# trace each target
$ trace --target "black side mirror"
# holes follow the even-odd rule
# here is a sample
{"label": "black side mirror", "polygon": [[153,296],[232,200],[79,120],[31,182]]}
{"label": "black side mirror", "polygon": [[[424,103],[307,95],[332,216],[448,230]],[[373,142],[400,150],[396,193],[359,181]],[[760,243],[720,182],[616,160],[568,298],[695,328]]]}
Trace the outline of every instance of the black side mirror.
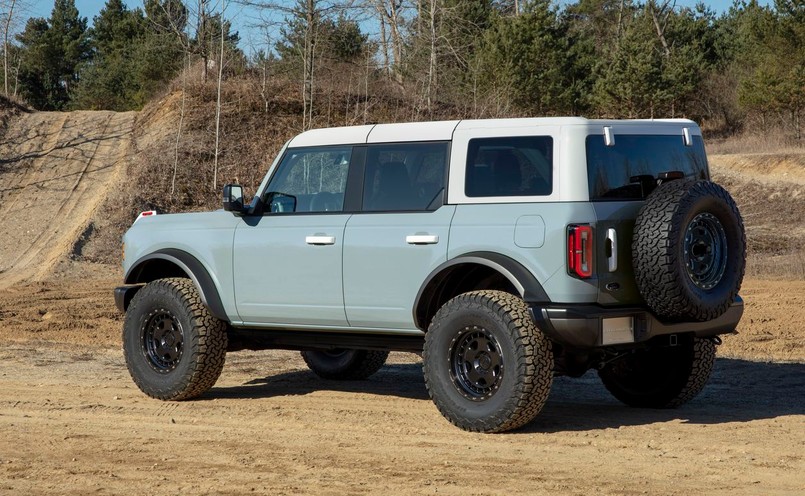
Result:
{"label": "black side mirror", "polygon": [[223,209],[238,214],[242,214],[244,210],[243,193],[243,189],[241,185],[233,184],[226,184],[223,189]]}

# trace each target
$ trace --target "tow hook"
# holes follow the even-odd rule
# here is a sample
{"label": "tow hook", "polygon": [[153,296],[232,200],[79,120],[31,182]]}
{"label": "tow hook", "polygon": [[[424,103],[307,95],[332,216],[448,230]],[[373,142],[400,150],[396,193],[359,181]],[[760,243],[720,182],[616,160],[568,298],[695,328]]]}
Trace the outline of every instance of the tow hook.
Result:
{"label": "tow hook", "polygon": [[717,346],[722,344],[722,340],[719,336],[715,336],[710,338],[715,345]]}

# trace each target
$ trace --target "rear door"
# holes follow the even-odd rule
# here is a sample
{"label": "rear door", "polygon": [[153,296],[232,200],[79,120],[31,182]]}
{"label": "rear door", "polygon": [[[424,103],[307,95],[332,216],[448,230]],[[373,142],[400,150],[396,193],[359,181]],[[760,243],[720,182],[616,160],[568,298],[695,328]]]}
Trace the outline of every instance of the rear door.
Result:
{"label": "rear door", "polygon": [[423,282],[434,268],[446,260],[449,229],[455,207],[444,205],[445,181],[449,143],[444,142],[371,144],[367,146],[362,203],[362,210],[351,217],[346,226],[344,250],[344,298],[347,318],[351,326],[407,330],[415,330],[412,311],[416,296]]}

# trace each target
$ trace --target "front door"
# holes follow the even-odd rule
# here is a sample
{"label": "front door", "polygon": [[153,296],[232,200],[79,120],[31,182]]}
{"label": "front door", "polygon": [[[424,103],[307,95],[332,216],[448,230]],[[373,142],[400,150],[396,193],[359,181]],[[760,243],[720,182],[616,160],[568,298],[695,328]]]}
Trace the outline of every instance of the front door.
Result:
{"label": "front door", "polygon": [[234,268],[234,282],[237,310],[243,323],[295,325],[347,326],[343,295],[342,263],[345,227],[350,215],[343,212],[347,179],[352,150],[351,145],[288,149],[263,194],[267,212],[261,216],[245,217],[235,231]]}

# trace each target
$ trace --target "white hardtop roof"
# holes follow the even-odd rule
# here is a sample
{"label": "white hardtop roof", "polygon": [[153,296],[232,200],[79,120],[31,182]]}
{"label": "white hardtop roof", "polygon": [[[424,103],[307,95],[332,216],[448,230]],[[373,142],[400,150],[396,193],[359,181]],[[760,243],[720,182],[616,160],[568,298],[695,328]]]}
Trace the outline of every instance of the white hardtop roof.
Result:
{"label": "white hardtop roof", "polygon": [[516,128],[543,126],[567,126],[571,125],[602,126],[644,126],[648,124],[686,125],[698,128],[695,122],[685,119],[644,119],[624,120],[588,119],[580,117],[542,117],[532,118],[482,119],[396,123],[325,128],[310,130],[299,134],[289,142],[288,147],[292,148],[343,144],[388,143],[407,141],[442,141],[451,140],[456,130]]}

